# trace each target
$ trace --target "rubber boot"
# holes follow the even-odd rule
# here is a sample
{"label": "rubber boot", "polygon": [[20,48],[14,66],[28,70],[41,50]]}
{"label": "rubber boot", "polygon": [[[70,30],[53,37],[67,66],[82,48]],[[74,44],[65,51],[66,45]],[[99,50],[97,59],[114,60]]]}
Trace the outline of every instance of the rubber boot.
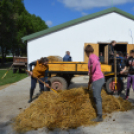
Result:
{"label": "rubber boot", "polygon": [[98,115],[96,118],[91,120],[91,121],[98,122],[102,122],[103,120],[102,115]]}
{"label": "rubber boot", "polygon": [[125,95],[125,100],[128,100],[129,94],[129,89],[127,89],[126,96]]}
{"label": "rubber boot", "polygon": [[126,95],[125,100],[128,100],[128,96],[127,97]]}
{"label": "rubber boot", "polygon": [[34,89],[30,89],[30,98],[28,102],[29,103],[33,102],[32,101],[32,98]]}

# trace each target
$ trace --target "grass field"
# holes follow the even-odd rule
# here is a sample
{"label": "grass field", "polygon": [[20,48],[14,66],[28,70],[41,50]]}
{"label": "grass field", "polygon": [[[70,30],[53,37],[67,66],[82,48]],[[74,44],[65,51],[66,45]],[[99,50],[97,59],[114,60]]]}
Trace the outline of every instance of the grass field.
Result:
{"label": "grass field", "polygon": [[4,74],[5,74],[7,70],[0,70],[0,86],[8,84],[14,83],[22,79],[27,77],[27,74],[25,73],[18,73],[18,72],[14,74],[13,75],[13,71],[11,70],[9,71],[4,79],[1,79]]}

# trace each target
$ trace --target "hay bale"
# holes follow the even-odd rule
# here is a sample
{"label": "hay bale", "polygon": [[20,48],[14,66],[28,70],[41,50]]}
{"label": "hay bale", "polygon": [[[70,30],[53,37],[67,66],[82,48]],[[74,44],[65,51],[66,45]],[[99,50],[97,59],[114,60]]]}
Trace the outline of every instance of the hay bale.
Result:
{"label": "hay bale", "polygon": [[[27,131],[44,127],[46,127],[50,129],[59,128],[75,128],[81,126],[87,126],[96,124],[97,123],[91,121],[91,119],[96,117],[96,113],[95,104],[93,98],[92,90],[88,91],[87,90],[86,88],[80,88],[76,89],[77,88],[69,90],[62,91],[57,94],[56,94],[52,92],[45,92],[39,96],[39,97],[35,102],[31,104],[31,106],[16,117],[14,126],[15,130],[19,132],[23,132]],[[115,111],[126,111],[131,109],[134,108],[131,103],[119,97],[120,98],[116,98],[113,96],[109,95],[103,90],[101,94],[102,96],[102,100],[103,114],[107,113],[111,113]]]}
{"label": "hay bale", "polygon": [[63,58],[59,56],[50,56],[46,57],[48,58],[50,63],[55,62],[62,62],[63,60]]}

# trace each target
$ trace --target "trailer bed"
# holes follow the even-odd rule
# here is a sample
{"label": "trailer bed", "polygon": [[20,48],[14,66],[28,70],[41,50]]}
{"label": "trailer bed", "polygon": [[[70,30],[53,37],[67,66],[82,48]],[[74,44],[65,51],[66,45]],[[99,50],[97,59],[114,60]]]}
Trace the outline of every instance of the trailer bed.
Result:
{"label": "trailer bed", "polygon": [[[63,73],[67,74],[65,73],[70,74],[86,74],[87,76],[88,70],[88,63],[84,62],[55,62],[47,64],[49,65],[49,73]],[[111,69],[111,65],[103,64],[101,64],[101,68],[102,72],[111,72],[112,68]]]}

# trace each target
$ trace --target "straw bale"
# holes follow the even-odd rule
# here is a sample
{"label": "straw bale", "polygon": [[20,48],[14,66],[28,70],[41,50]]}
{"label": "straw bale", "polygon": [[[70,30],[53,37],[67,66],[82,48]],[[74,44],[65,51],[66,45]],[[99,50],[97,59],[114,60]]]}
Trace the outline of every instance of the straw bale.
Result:
{"label": "straw bale", "polygon": [[[80,126],[84,126],[95,125],[96,123],[90,120],[96,117],[96,111],[92,90],[89,90],[89,91],[85,88],[76,88],[74,89],[61,91],[56,94],[52,92],[46,92],[42,93],[36,101],[32,103],[30,107],[25,110],[21,113],[15,118],[14,129],[19,132],[24,132],[44,127],[46,127],[50,129],[59,128],[64,128],[66,129],[71,128],[75,128]],[[122,99],[121,97],[117,98],[113,97],[115,96],[107,95],[107,94],[103,89],[101,94],[102,98],[102,102],[103,114],[115,112],[113,111],[125,111],[130,110],[134,108],[131,103],[127,101]]]}
{"label": "straw bale", "polygon": [[61,61],[62,63],[63,59],[63,58],[59,56],[48,56],[50,57],[46,57],[48,58],[50,63],[55,62],[60,62]]}

